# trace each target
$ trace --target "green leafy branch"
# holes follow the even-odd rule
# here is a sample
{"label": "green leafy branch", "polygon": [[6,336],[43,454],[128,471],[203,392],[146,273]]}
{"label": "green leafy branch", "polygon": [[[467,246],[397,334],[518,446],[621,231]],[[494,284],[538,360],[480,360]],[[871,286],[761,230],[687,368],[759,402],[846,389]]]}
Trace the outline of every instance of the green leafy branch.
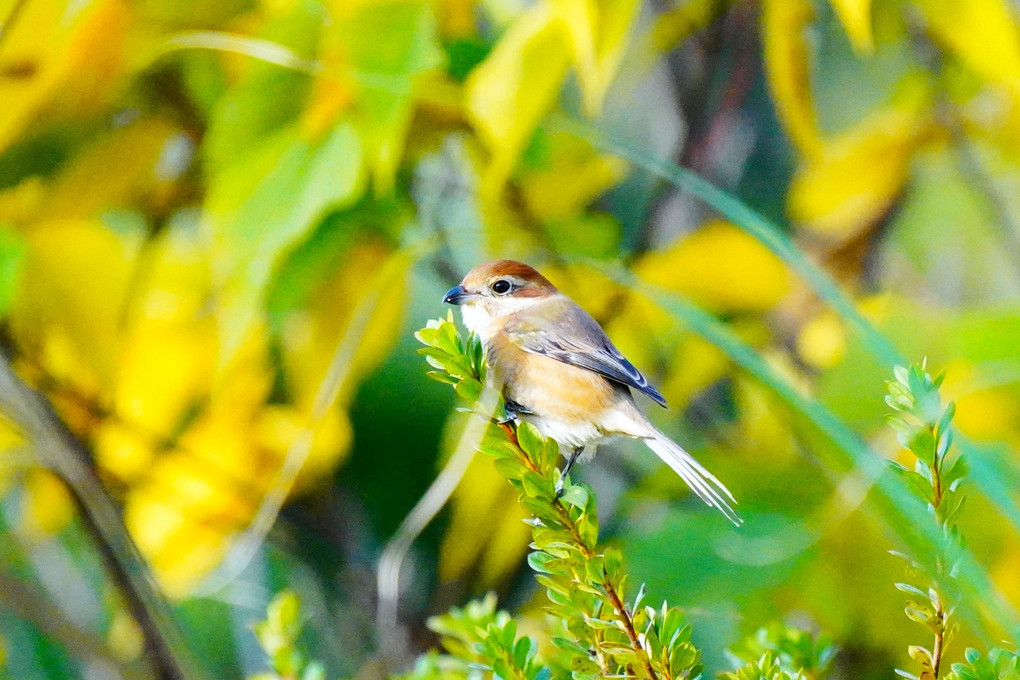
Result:
{"label": "green leafy branch", "polygon": [[723,680],[742,680],[749,678],[771,680],[822,680],[830,675],[838,648],[827,635],[814,636],[810,633],[778,622],[761,628],[727,651],[727,655],[737,664],[746,664],[734,672],[722,675]]}
{"label": "green leafy branch", "polygon": [[953,401],[943,406],[939,390],[945,373],[932,378],[923,365],[914,364],[910,368],[896,367],[893,380],[888,382],[886,402],[896,413],[889,416],[888,422],[897,433],[899,442],[915,456],[912,469],[894,462],[893,468],[926,503],[929,514],[937,525],[943,543],[928,562],[900,553],[893,553],[907,560],[912,570],[928,580],[927,588],[900,582],[895,586],[910,597],[905,607],[906,617],[925,626],[935,638],[931,647],[911,645],[907,653],[921,666],[920,676],[898,669],[898,675],[913,680],[937,680],[947,644],[958,627],[950,621],[953,612],[954,590],[952,584],[956,571],[956,557],[963,544],[955,522],[964,498],[958,490],[966,471],[960,457],[951,454],[952,438],[951,423],[956,410]]}
{"label": "green leafy branch", "polygon": [[251,680],[324,680],[326,676],[325,669],[320,662],[311,660],[301,651],[298,644],[302,626],[300,598],[290,590],[285,590],[276,595],[268,606],[266,619],[254,625],[253,630],[260,645],[267,656],[273,671],[252,676]]}
{"label": "green leafy branch", "polygon": [[[494,418],[478,448],[493,457],[496,469],[520,492],[519,503],[532,515],[533,541],[529,564],[537,573],[536,578],[546,589],[550,612],[563,623],[551,639],[557,650],[556,665],[570,669],[575,679],[625,675],[653,680],[696,677],[700,671],[699,654],[690,641],[690,627],[684,624],[680,612],[664,603],[659,609],[643,605],[644,591],[640,587],[631,602],[626,599],[627,583],[619,550],[599,547],[595,495],[589,486],[562,478],[557,467],[560,457],[557,442],[543,438],[533,426],[503,418]],[[419,350],[436,370],[428,375],[453,386],[459,395],[471,401],[480,398],[484,382],[484,359],[480,343],[471,336],[464,340],[450,318],[432,321],[415,335],[426,347]],[[483,663],[487,669],[504,678],[527,676],[528,667],[504,664],[518,659],[489,654],[484,644],[474,649],[474,663]],[[457,647],[450,653],[463,655],[465,648]],[[511,637],[499,638],[508,645]],[[480,650],[484,662],[476,657]]]}
{"label": "green leafy branch", "polygon": [[968,648],[965,653],[966,663],[952,663],[952,672],[948,677],[952,680],[1020,680],[1020,659],[1017,652],[998,648],[993,648],[987,655],[983,656],[976,649]]}
{"label": "green leafy branch", "polygon": [[453,608],[446,614],[428,619],[429,628],[441,635],[441,644],[450,654],[445,658],[435,655],[426,655],[419,659],[415,669],[405,680],[433,678],[442,674],[469,675],[472,669],[487,668],[495,675],[506,680],[548,680],[551,676],[550,668],[541,663],[537,657],[537,646],[529,637],[517,637],[517,622],[506,612],[496,610],[496,596],[491,593],[482,599],[470,602],[463,608]]}

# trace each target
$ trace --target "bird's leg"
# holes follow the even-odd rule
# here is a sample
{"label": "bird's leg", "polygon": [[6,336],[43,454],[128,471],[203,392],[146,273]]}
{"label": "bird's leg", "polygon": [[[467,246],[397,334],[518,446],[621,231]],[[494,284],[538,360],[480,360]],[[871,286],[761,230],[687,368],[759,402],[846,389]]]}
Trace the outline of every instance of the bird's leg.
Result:
{"label": "bird's leg", "polygon": [[579,446],[574,448],[570,455],[569,455],[558,480],[555,487],[557,500],[562,495],[564,480],[571,469],[584,450],[584,446]]}
{"label": "bird's leg", "polygon": [[520,414],[527,414],[531,412],[520,404],[504,397],[504,415],[496,421],[498,425],[505,425],[519,420]]}

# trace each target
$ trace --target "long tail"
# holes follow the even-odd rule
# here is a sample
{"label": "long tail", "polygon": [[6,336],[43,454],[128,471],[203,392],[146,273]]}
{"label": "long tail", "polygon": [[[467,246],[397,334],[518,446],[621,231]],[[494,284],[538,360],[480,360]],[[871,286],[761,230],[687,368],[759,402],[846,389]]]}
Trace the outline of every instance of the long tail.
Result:
{"label": "long tail", "polygon": [[730,504],[736,502],[732,495],[722,483],[687,452],[664,434],[656,429],[654,435],[643,439],[649,448],[674,470],[705,503],[720,510],[733,524],[739,526],[743,521]]}

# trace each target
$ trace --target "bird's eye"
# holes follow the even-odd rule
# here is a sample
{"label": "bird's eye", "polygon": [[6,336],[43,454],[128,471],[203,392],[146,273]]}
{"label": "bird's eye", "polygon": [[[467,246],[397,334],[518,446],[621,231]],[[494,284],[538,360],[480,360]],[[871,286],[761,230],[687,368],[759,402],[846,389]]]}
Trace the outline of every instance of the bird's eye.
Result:
{"label": "bird's eye", "polygon": [[501,279],[494,282],[491,286],[493,292],[499,295],[504,295],[511,291],[512,285],[508,281]]}

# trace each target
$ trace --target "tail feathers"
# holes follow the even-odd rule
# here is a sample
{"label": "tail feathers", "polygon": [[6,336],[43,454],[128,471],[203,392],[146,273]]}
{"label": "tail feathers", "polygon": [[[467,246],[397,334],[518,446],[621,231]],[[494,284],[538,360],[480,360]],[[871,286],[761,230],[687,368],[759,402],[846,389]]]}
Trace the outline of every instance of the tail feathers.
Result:
{"label": "tail feathers", "polygon": [[664,434],[656,430],[655,435],[644,439],[649,448],[674,470],[705,503],[720,510],[733,524],[739,526],[743,521],[730,504],[736,502],[732,495],[721,482],[688,453]]}

